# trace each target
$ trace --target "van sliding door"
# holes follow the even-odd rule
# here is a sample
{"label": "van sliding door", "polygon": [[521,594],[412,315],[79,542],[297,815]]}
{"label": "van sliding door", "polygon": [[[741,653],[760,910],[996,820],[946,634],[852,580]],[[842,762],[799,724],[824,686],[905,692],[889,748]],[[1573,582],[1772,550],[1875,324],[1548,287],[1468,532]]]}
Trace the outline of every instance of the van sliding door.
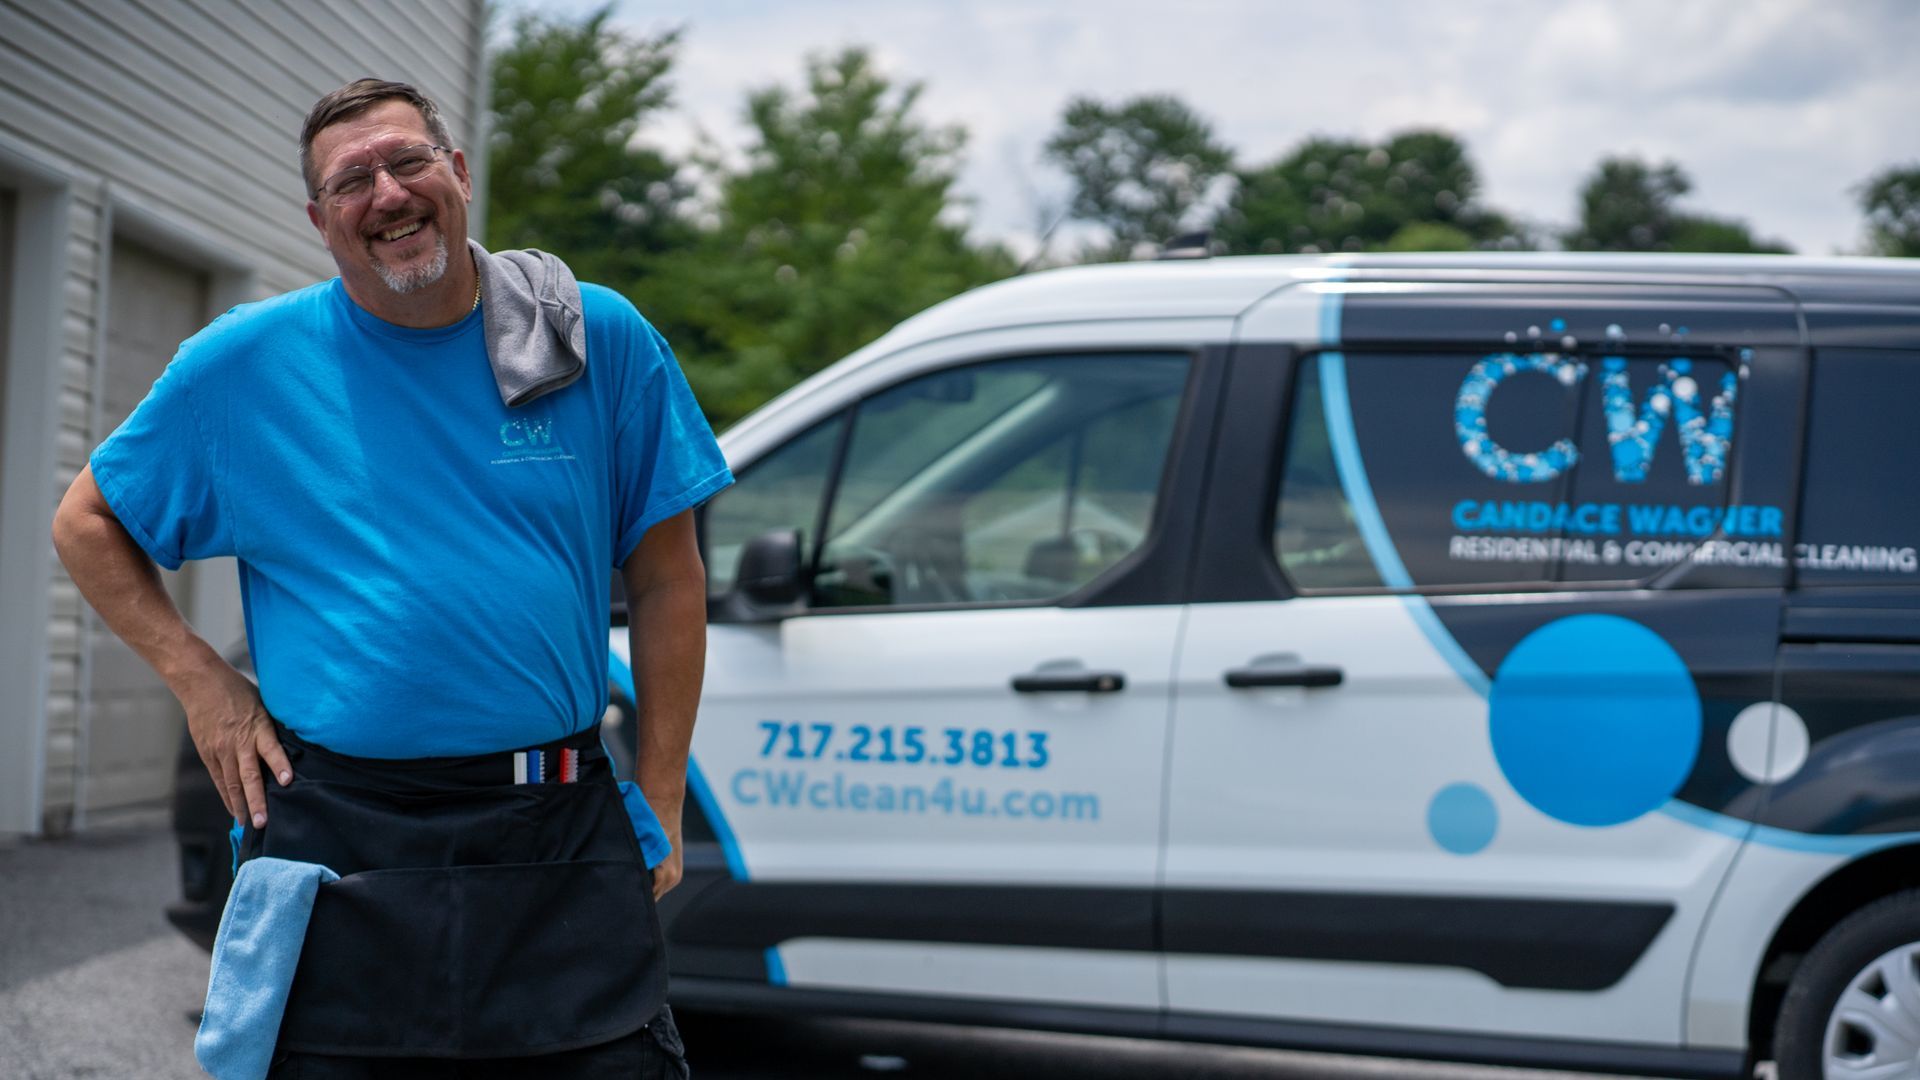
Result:
{"label": "van sliding door", "polygon": [[1789,299],[1771,290],[1708,286],[1658,289],[1594,282],[1546,286],[1373,282],[1285,290],[1243,316],[1221,446],[1263,466],[1214,476],[1200,574],[1177,679],[1163,925],[1173,1030],[1227,1030],[1250,1019],[1349,1024],[1453,1033],[1679,1044],[1691,945],[1751,824],[1729,810],[1752,786],[1730,735],[1744,717],[1769,711],[1791,513],[1791,451],[1775,445],[1800,383],[1800,334]]}

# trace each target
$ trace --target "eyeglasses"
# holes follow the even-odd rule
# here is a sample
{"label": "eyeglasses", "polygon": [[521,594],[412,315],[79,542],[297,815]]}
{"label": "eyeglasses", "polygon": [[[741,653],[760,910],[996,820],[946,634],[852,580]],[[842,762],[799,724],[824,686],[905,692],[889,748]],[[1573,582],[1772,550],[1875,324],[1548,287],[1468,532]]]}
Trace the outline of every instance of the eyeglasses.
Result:
{"label": "eyeglasses", "polygon": [[449,148],[437,145],[418,144],[403,147],[385,156],[384,161],[370,166],[364,165],[351,166],[334,174],[325,181],[314,194],[315,199],[325,199],[331,206],[342,207],[356,204],[369,198],[375,189],[375,170],[383,168],[399,183],[406,186],[428,174],[435,161],[435,152],[448,152]]}

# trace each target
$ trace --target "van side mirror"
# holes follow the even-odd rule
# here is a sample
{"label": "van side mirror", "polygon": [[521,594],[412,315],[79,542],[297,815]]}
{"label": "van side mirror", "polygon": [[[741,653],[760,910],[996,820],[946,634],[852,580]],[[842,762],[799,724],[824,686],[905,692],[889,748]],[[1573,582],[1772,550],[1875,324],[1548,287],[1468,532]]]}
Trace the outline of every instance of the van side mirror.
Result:
{"label": "van side mirror", "polygon": [[742,548],[738,559],[734,588],[726,599],[724,614],[730,621],[753,622],[773,620],[796,614],[805,607],[801,532],[797,529],[778,529],[756,536]]}

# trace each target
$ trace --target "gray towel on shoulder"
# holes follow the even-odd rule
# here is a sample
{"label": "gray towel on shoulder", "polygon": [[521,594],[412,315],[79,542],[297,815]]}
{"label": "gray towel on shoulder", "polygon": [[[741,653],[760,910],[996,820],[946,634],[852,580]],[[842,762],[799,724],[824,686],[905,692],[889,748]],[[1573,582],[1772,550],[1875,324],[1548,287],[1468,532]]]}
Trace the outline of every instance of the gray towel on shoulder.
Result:
{"label": "gray towel on shoulder", "polygon": [[535,249],[490,253],[476,241],[468,240],[479,275],[482,296],[485,345],[500,396],[508,407],[520,406],[577,380],[585,371],[586,339],[579,283],[564,262],[552,254]]}

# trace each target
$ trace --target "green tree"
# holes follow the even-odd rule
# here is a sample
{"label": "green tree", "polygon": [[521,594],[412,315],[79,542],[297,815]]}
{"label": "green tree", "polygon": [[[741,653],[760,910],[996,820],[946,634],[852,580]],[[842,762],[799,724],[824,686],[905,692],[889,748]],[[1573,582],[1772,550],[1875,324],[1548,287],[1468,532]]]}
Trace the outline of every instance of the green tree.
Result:
{"label": "green tree", "polygon": [[1871,177],[1857,191],[1861,208],[1866,217],[1869,250],[1876,254],[1904,257],[1920,257],[1920,163],[1901,167],[1891,167]]}
{"label": "green tree", "polygon": [[877,71],[867,51],[853,47],[833,56],[809,58],[802,90],[773,86],[749,94],[746,113],[753,133],[741,168],[710,161],[718,191],[714,225],[694,248],[675,260],[656,302],[677,312],[688,331],[675,342],[705,406],[716,423],[732,420],[804,377],[877,337],[903,318],[954,294],[1014,272],[1013,259],[998,247],[974,247],[955,215],[954,185],[965,133],[957,127],[928,126],[915,115],[921,84],[895,84]]}
{"label": "green tree", "polygon": [[1418,221],[1402,226],[1377,249],[1388,252],[1474,251],[1476,244],[1473,237],[1461,228],[1444,223]]}
{"label": "green tree", "polygon": [[1391,250],[1460,250],[1486,246],[1527,246],[1509,219],[1479,204],[1480,179],[1461,141],[1440,131],[1413,130],[1395,134],[1377,145],[1356,139],[1309,138],[1275,163],[1239,172],[1237,188],[1216,225],[1216,235],[1228,252],[1239,254]]}
{"label": "green tree", "polygon": [[1743,221],[1688,212],[1676,205],[1692,188],[1691,180],[1674,161],[1652,164],[1634,157],[1607,157],[1600,162],[1580,192],[1580,223],[1566,234],[1563,241],[1571,250],[1600,251],[1783,253],[1791,250],[1779,241],[1757,238]]}
{"label": "green tree", "polygon": [[1671,238],[1675,229],[1675,202],[1691,189],[1691,182],[1672,161],[1655,166],[1634,158],[1604,158],[1580,191],[1580,225],[1566,237],[1566,246],[1575,250],[1650,251],[1671,249]]}
{"label": "green tree", "polygon": [[1216,184],[1232,166],[1232,152],[1215,140],[1209,123],[1179,100],[1169,95],[1144,95],[1110,106],[1082,96],[1068,102],[1059,129],[1045,145],[1043,157],[1066,171],[1073,186],[1067,215],[1106,227],[1108,242],[1087,253],[1092,259],[1127,259],[1140,244],[1161,244],[1197,224],[1193,219]]}
{"label": "green tree", "polygon": [[497,248],[538,247],[564,257],[580,279],[601,282],[639,300],[642,281],[654,271],[662,254],[690,244],[694,230],[678,209],[689,193],[676,164],[633,140],[645,121],[670,103],[667,75],[680,37],[675,30],[650,38],[632,36],[608,25],[610,8],[604,8],[576,23],[523,14],[514,23],[511,41],[493,58],[487,244]]}

